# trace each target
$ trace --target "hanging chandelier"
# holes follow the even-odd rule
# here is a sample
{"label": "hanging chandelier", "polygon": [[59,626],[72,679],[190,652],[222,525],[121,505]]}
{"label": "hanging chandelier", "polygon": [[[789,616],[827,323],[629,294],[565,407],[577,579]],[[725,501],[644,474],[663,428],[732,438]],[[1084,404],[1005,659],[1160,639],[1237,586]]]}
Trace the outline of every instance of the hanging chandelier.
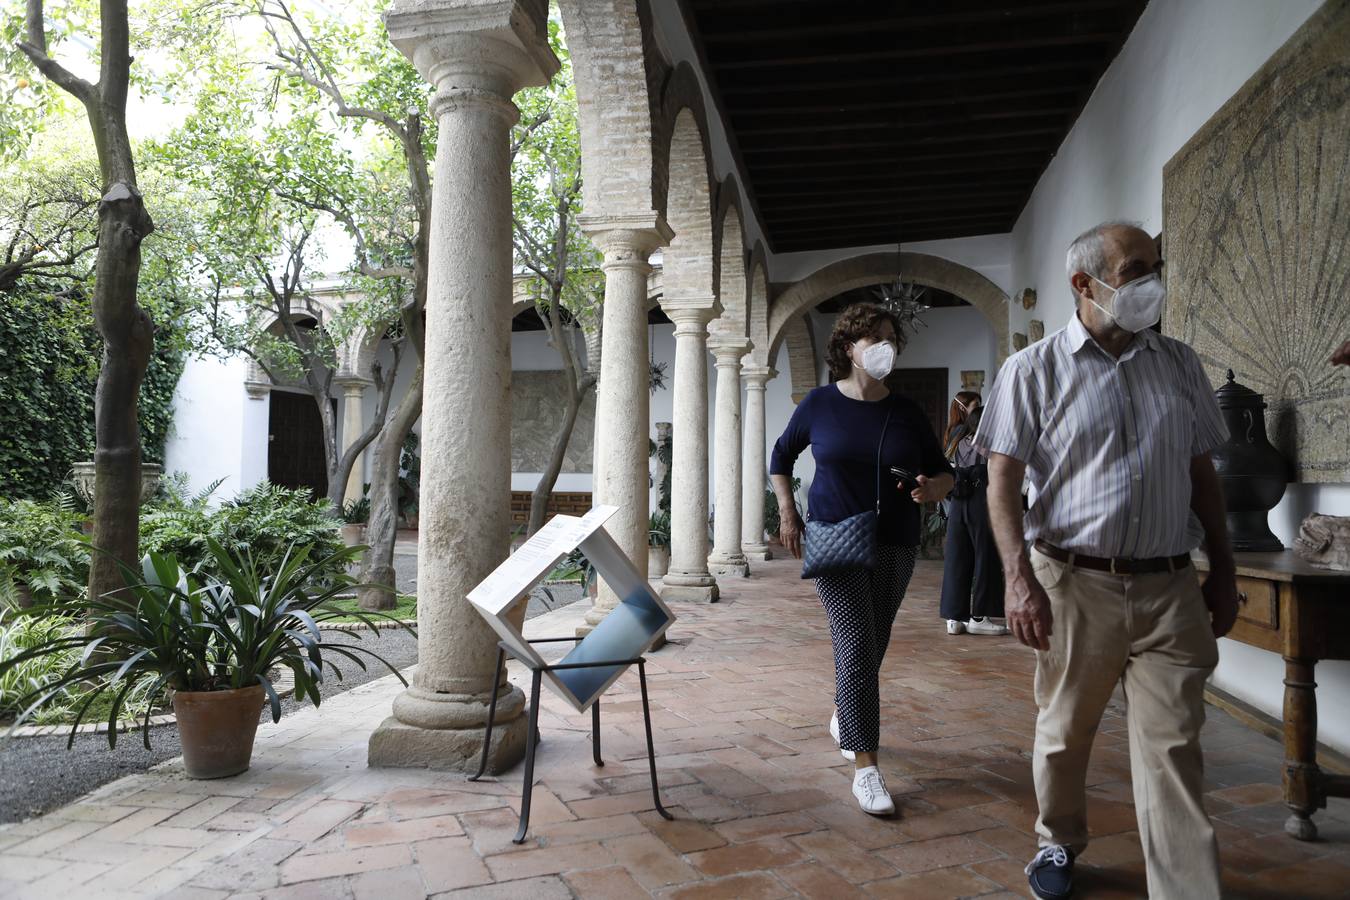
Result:
{"label": "hanging chandelier", "polygon": [[897,317],[903,329],[916,334],[920,327],[928,327],[920,315],[932,308],[924,299],[927,292],[927,287],[903,281],[898,275],[893,283],[883,285],[874,290],[880,304]]}

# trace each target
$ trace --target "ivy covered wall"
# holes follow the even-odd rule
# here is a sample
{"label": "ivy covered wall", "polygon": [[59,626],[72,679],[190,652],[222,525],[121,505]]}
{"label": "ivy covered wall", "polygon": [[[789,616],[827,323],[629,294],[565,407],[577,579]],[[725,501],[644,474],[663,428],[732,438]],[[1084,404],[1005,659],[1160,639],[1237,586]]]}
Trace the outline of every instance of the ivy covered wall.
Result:
{"label": "ivy covered wall", "polygon": [[[19,290],[0,297],[0,497],[41,499],[50,495],[65,479],[74,463],[92,458],[94,443],[94,398],[102,347],[87,301],[78,297],[57,297],[44,292]],[[145,462],[162,462],[165,441],[172,423],[172,397],[183,368],[183,354],[162,330],[140,394],[141,437]]]}

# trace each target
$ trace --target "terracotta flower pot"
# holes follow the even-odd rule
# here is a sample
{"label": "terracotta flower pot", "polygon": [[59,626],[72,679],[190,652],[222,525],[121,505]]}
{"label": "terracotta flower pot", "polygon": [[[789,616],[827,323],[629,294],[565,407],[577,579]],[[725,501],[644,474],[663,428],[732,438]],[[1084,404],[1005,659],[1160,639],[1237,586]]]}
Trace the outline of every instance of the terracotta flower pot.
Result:
{"label": "terracotta flower pot", "polygon": [[173,705],[179,729],[186,771],[190,777],[200,779],[222,778],[242,773],[248,769],[264,698],[264,690],[261,684],[235,690],[196,692],[174,692]]}

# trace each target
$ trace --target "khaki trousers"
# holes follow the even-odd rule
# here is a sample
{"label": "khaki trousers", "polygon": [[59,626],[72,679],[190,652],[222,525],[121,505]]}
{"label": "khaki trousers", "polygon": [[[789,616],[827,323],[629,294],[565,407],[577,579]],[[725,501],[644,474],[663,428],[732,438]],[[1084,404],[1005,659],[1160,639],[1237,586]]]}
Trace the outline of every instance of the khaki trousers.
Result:
{"label": "khaki trousers", "polygon": [[1146,861],[1149,896],[1158,900],[1220,897],[1215,833],[1201,802],[1203,757],[1198,737],[1204,720],[1203,688],[1219,657],[1196,571],[1191,566],[1173,573],[1121,576],[1073,567],[1032,551],[1032,568],[1050,598],[1053,620],[1049,651],[1037,653],[1035,695],[1038,707],[1033,766],[1039,813],[1036,828],[1042,846],[1060,844],[1080,853],[1088,843],[1085,784],[1091,745],[1115,684],[1122,682],[1126,699],[1133,789],[1140,837]]}

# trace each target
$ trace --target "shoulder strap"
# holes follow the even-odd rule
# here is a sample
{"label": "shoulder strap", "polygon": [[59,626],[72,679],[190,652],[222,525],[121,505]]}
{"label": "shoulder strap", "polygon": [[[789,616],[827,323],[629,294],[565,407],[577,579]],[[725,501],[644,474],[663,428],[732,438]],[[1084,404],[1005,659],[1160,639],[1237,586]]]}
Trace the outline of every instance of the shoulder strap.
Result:
{"label": "shoulder strap", "polygon": [[890,419],[895,406],[895,402],[892,396],[892,402],[888,404],[887,411],[878,445],[876,456],[876,479],[877,487],[875,509],[878,517],[880,513],[882,484],[881,465],[881,458]]}

